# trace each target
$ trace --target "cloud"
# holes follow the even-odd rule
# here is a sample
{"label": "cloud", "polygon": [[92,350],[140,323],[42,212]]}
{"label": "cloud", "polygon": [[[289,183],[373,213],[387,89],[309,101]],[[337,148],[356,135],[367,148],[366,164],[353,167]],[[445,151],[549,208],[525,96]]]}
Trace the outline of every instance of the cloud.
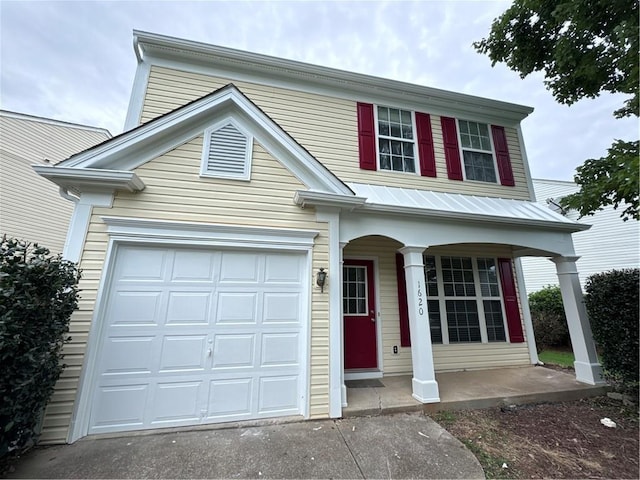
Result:
{"label": "cloud", "polygon": [[575,168],[585,159],[604,155],[613,138],[637,138],[637,120],[615,120],[610,113],[623,101],[619,95],[580,102],[571,108],[557,104],[545,89],[539,73],[524,80],[501,64],[492,69],[489,59],[473,50],[472,43],[488,35],[492,20],[508,7],[509,2],[461,1],[375,2],[288,2],[129,1],[107,2],[6,2],[0,2],[2,57],[1,108],[62,120],[105,127],[115,134],[120,132],[124,123],[136,65],[132,47],[132,30],[137,29],[362,73],[533,106],[536,111],[522,123],[532,171],[536,177],[571,179]]}

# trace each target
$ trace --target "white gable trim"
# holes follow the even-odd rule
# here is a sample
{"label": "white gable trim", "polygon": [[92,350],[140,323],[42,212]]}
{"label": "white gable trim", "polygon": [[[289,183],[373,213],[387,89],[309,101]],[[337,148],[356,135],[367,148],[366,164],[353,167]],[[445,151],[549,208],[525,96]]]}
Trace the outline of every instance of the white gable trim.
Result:
{"label": "white gable trim", "polygon": [[82,169],[90,168],[118,170],[131,170],[157,157],[202,134],[211,125],[212,119],[220,116],[233,118],[244,130],[252,135],[263,147],[304,184],[312,189],[329,193],[352,195],[351,190],[245,96],[234,85],[228,85],[215,92],[117,137],[105,143],[69,158],[57,165]]}

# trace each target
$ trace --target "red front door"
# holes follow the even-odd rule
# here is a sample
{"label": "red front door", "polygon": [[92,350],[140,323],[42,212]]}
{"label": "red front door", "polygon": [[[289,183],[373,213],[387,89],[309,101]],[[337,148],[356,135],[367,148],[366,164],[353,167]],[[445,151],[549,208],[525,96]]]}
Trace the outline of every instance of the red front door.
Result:
{"label": "red front door", "polygon": [[345,260],[343,274],[343,296],[345,369],[365,369],[377,367],[377,355],[375,297],[373,266],[373,262],[369,260]]}

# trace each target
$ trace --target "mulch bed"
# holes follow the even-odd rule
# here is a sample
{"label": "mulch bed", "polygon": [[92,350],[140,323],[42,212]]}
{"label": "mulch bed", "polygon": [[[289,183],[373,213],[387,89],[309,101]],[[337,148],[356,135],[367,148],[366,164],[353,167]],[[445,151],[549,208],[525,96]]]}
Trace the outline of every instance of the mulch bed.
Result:
{"label": "mulch bed", "polygon": [[[626,406],[620,401],[603,396],[571,402],[452,412],[436,415],[435,419],[470,448],[482,463],[488,478],[604,478],[640,478],[639,451],[638,408]],[[615,428],[607,427],[600,422],[607,417],[617,424]]]}

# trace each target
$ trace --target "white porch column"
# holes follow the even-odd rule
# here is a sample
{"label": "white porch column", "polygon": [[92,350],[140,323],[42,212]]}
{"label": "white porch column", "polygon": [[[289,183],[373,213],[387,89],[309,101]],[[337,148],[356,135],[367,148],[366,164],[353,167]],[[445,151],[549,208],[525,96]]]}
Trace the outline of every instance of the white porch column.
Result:
{"label": "white porch column", "polygon": [[[341,382],[341,400],[343,408],[348,406],[347,393],[347,388],[345,384],[344,369],[344,322],[342,319],[341,324],[341,351],[340,360]],[[340,263],[339,274],[340,290],[342,293],[343,279],[343,268],[344,264],[343,253],[344,248],[347,244],[347,242],[339,242],[339,253],[340,251],[339,259]],[[344,317],[342,297],[339,302],[340,314],[341,319],[345,318]]]}
{"label": "white porch column", "polygon": [[581,257],[567,256],[565,257],[555,257],[550,259],[555,263],[571,340],[573,350],[575,357],[574,365],[576,373],[576,379],[581,382],[593,385],[605,383],[602,377],[602,369],[598,361],[590,325],[583,299],[581,287],[575,262]]}
{"label": "white porch column", "polygon": [[413,362],[412,395],[415,399],[423,403],[435,403],[440,401],[438,385],[435,379],[435,374],[427,306],[426,288],[425,287],[423,253],[426,247],[419,247],[405,246],[398,251],[404,255],[404,262],[410,330],[412,362]]}

